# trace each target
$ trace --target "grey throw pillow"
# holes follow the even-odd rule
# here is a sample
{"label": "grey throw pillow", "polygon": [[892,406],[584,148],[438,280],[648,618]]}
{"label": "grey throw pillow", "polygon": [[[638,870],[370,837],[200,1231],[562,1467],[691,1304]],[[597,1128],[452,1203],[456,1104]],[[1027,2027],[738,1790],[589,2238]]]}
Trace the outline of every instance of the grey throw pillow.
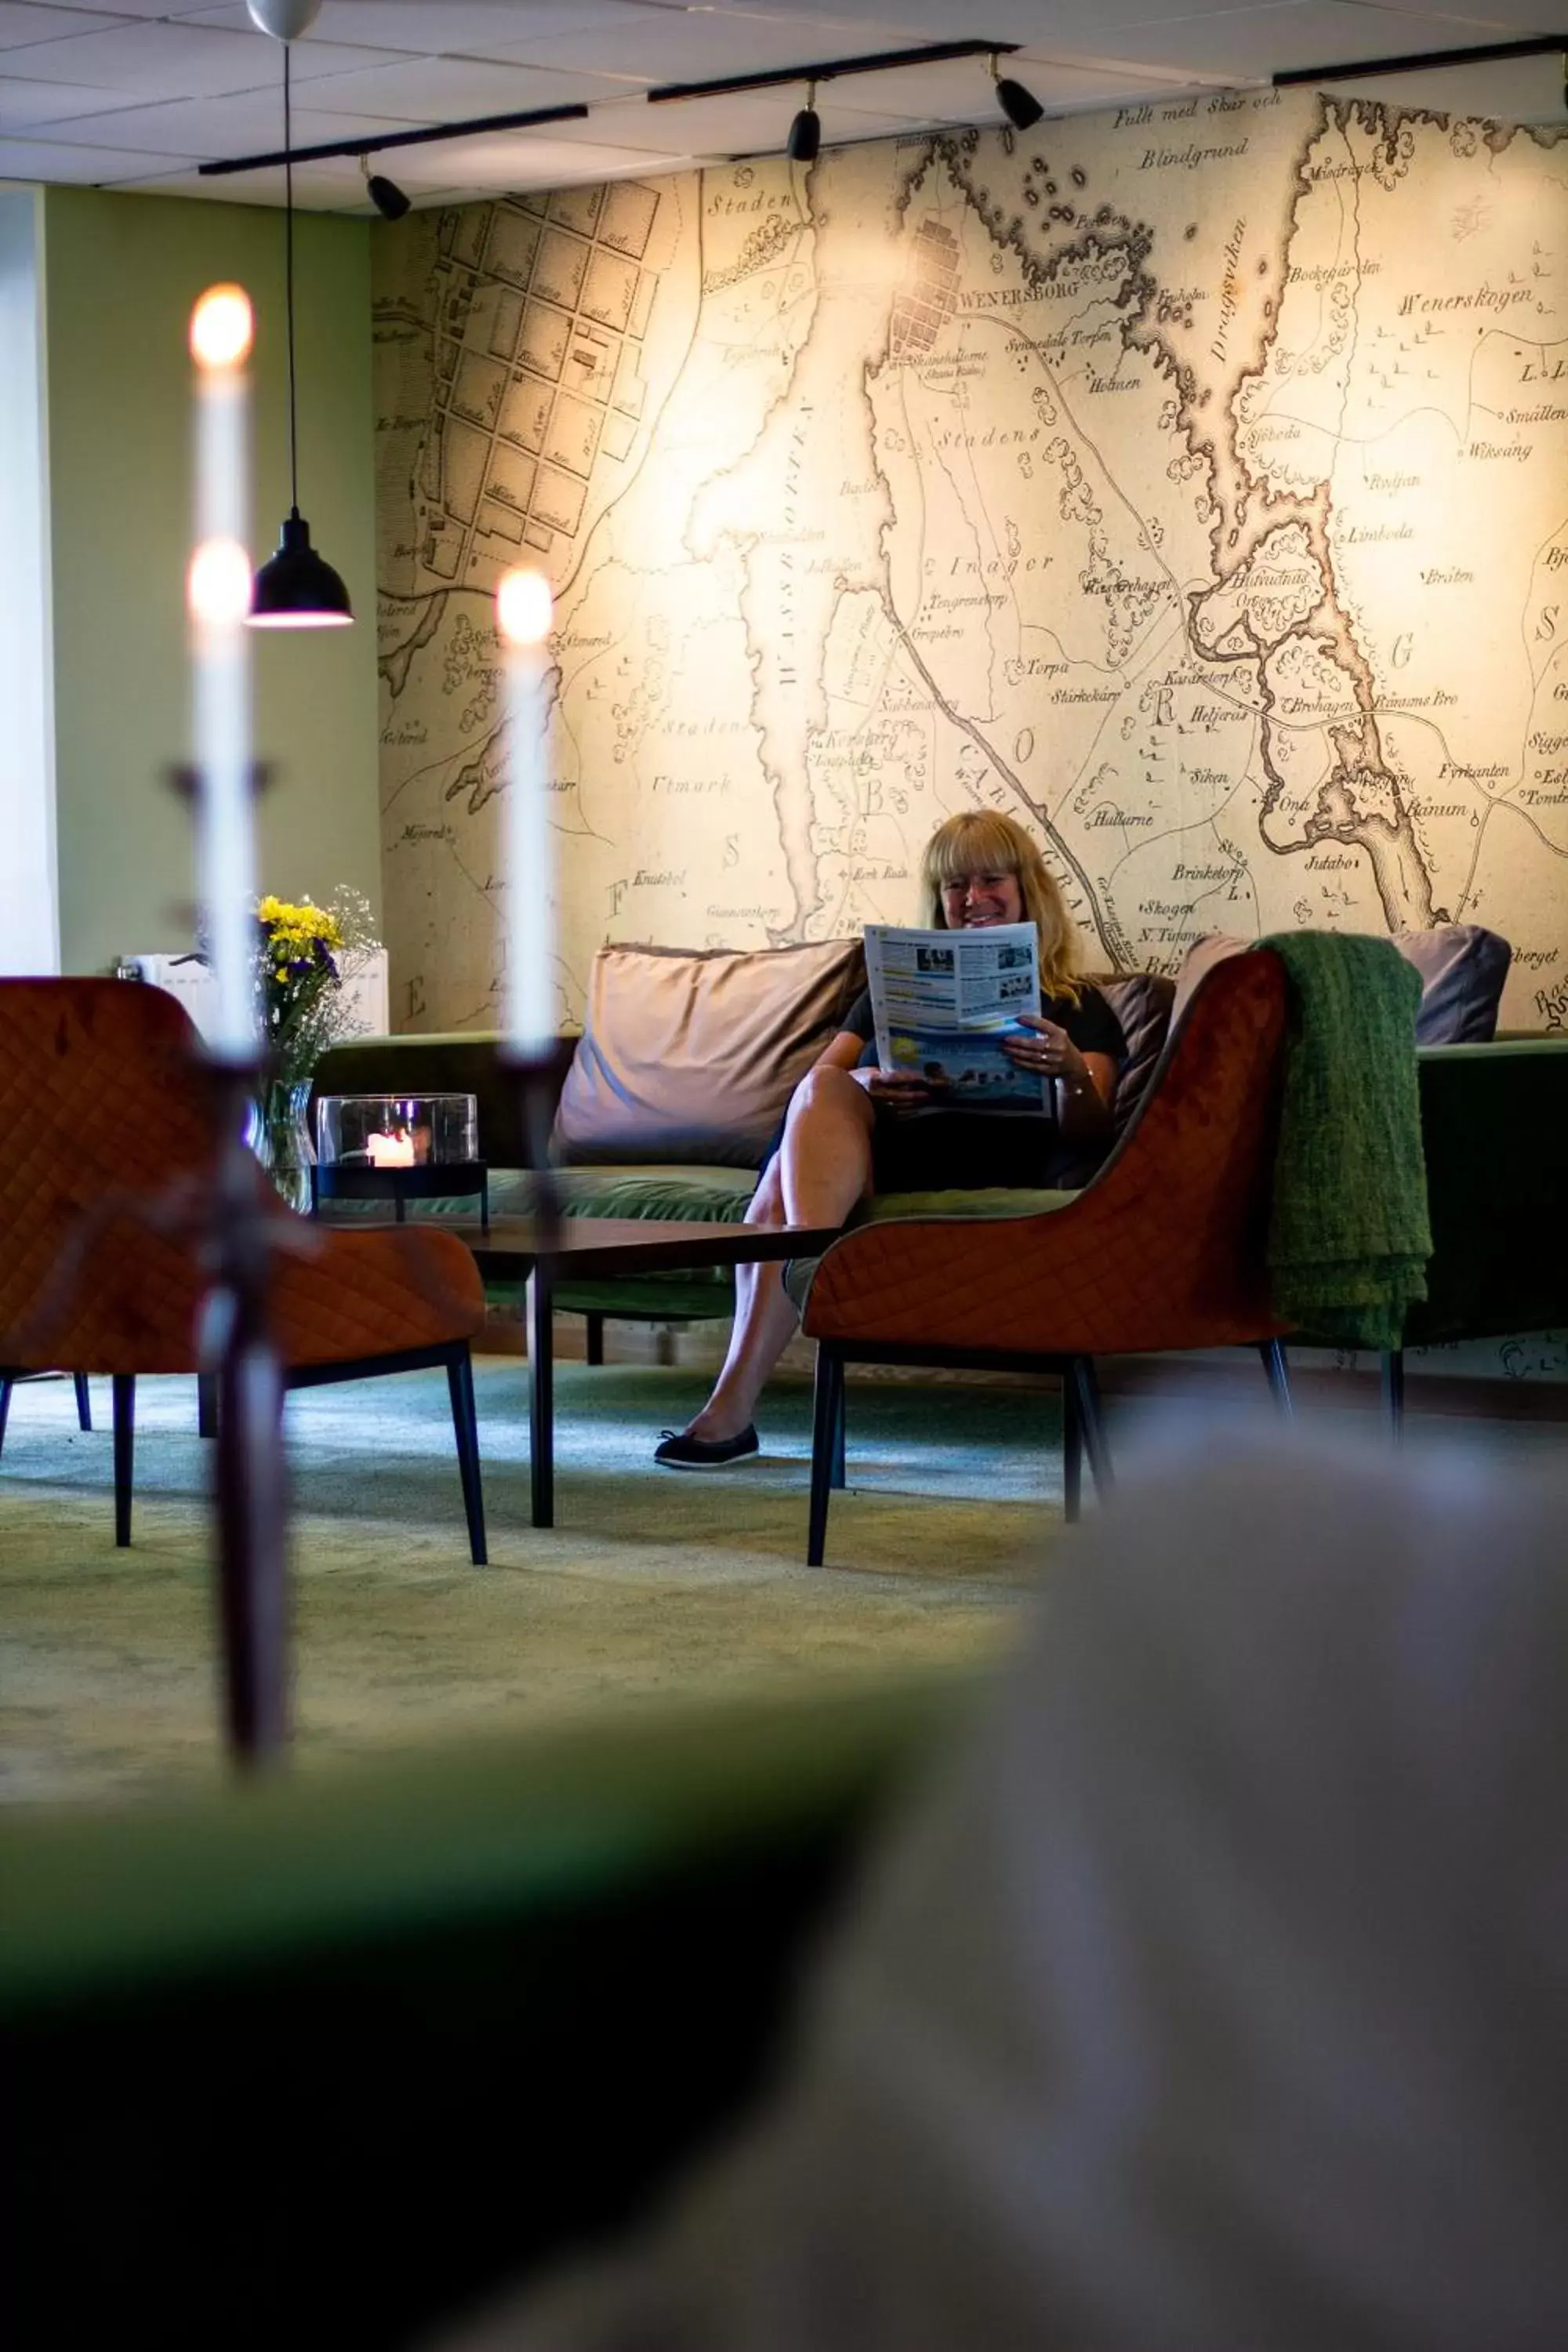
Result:
{"label": "grey throw pillow", "polygon": [[[1391,944],[1418,971],[1423,992],[1416,1015],[1415,1042],[1418,1046],[1489,1041],[1495,1034],[1502,991],[1511,961],[1511,946],[1499,935],[1477,925],[1455,924],[1391,934]],[[1177,1021],[1201,982],[1216,964],[1258,944],[1252,940],[1217,932],[1194,941],[1177,974],[1172,1022]]]}
{"label": "grey throw pillow", "polygon": [[1118,1074],[1112,1109],[1116,1133],[1121,1134],[1139,1105],[1164,1045],[1171,1020],[1174,986],[1168,976],[1142,972],[1100,976],[1093,980],[1117,1016],[1126,1044],[1126,1057]]}
{"label": "grey throw pillow", "polygon": [[1477,925],[1452,924],[1428,929],[1394,933],[1393,943],[1421,976],[1423,992],[1416,1018],[1417,1045],[1488,1042],[1495,1035],[1501,996],[1511,961],[1511,945],[1496,933]]}

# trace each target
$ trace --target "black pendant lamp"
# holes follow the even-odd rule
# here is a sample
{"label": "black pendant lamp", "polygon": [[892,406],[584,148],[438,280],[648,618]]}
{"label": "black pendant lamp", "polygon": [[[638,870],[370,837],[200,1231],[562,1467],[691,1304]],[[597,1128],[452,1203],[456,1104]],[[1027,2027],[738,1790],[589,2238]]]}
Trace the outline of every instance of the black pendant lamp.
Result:
{"label": "black pendant lamp", "polygon": [[290,58],[288,39],[283,40],[286,201],[286,298],[290,509],[282,524],[279,549],[255,573],[249,623],[252,627],[278,629],[349,625],[353,618],[348,590],[341,575],[311,547],[309,527],[299,509],[293,257]]}

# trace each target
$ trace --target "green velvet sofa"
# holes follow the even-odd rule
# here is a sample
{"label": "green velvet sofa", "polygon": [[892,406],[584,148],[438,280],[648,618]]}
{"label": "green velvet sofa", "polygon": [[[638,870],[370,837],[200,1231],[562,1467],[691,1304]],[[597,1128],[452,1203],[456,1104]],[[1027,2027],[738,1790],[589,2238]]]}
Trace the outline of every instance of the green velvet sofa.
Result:
{"label": "green velvet sofa", "polygon": [[[1568,1036],[1501,1036],[1490,1043],[1422,1047],[1417,1059],[1434,1245],[1426,1301],[1412,1310],[1405,1331],[1406,1349],[1568,1328],[1568,1216],[1563,1205],[1568,1162]],[[529,1182],[517,1097],[500,1066],[495,1036],[465,1034],[368,1039],[337,1048],[321,1064],[317,1090],[405,1092],[454,1088],[478,1096],[481,1149],[496,1171],[491,1205],[500,1212],[527,1206]],[[569,1215],[741,1220],[755,1181],[755,1171],[731,1166],[616,1164],[564,1168],[560,1176]],[[728,1315],[733,1300],[730,1276],[719,1274],[637,1276],[619,1283],[562,1286],[556,1305],[592,1317],[683,1320]],[[1119,1114],[1123,1122],[1156,1063],[1146,1049]],[[973,1196],[973,1212],[994,1211],[1000,1196]],[[878,1203],[879,1213],[897,1213],[911,1204],[893,1199]],[[968,1195],[943,1195],[943,1208],[962,1211]],[[1027,1200],[1009,1193],[1005,1205],[1015,1215]],[[563,1072],[572,1041],[563,1041]]]}

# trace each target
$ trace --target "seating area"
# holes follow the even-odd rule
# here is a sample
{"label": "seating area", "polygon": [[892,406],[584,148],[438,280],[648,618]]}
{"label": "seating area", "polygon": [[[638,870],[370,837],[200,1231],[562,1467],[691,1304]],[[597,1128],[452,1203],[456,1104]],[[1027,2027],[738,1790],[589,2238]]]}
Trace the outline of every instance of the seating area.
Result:
{"label": "seating area", "polygon": [[1568,558],[1568,418],[1551,398],[1568,185],[1559,37],[1400,6],[1399,46],[1327,1],[1152,0],[1135,22],[1019,0],[990,23],[816,0],[4,0],[0,67],[0,2340],[22,2352],[332,2344],[377,2352],[1531,2352],[1568,2339],[1560,2120],[1563,1462],[1568,1411],[1568,793],[1555,583]]}

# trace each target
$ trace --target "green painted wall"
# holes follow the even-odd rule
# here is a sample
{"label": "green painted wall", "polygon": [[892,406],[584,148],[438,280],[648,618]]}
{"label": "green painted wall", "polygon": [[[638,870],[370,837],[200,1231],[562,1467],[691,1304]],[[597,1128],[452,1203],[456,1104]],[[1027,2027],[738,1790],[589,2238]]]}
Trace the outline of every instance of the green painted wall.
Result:
{"label": "green painted wall", "polygon": [[[66,972],[103,969],[119,951],[188,946],[192,884],[189,821],[161,779],[164,765],[189,751],[189,694],[184,597],[191,507],[189,308],[205,286],[225,278],[244,283],[255,302],[253,548],[268,553],[288,500],[282,215],[224,203],[57,188],[47,191],[45,222],[61,962]],[[258,637],[255,644],[256,745],[277,774],[260,814],[260,887],[291,896],[352,883],[379,909],[373,440],[368,223],[306,215],[297,219],[296,278],[300,402],[300,502],[317,544],[346,578],[359,619],[353,629]]]}

